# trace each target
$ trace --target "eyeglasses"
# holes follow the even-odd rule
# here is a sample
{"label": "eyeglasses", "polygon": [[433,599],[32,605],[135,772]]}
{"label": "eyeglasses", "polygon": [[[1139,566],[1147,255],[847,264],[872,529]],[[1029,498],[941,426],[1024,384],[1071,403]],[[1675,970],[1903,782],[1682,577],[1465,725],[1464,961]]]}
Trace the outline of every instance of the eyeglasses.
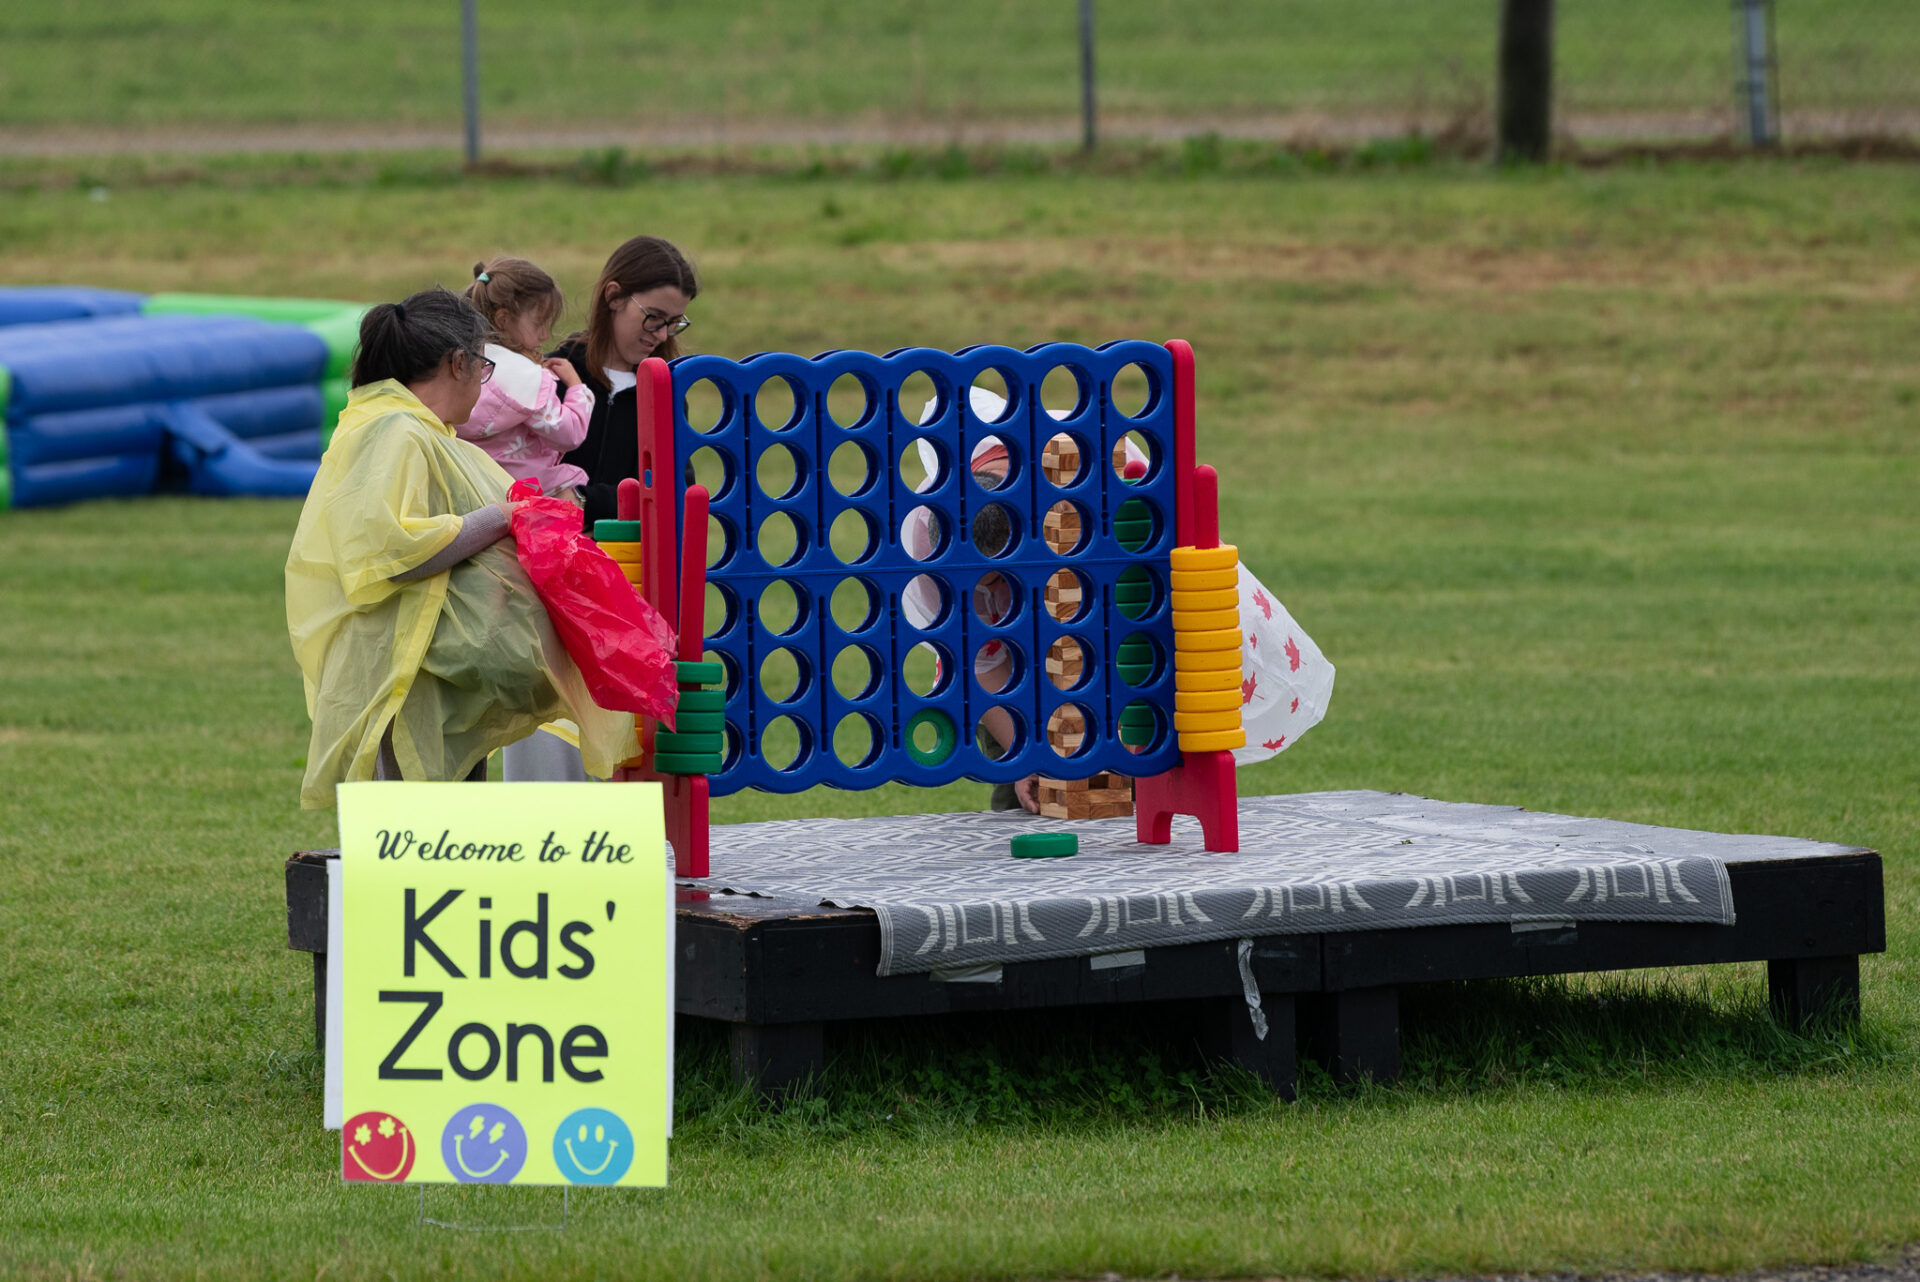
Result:
{"label": "eyeglasses", "polygon": [[681,333],[691,325],[692,321],[683,314],[676,316],[643,306],[643,327],[647,333],[658,334],[664,333],[668,337]]}
{"label": "eyeglasses", "polygon": [[496,363],[490,359],[463,352],[462,355],[470,362],[476,362],[481,367],[480,382],[484,383],[490,380],[496,368]]}

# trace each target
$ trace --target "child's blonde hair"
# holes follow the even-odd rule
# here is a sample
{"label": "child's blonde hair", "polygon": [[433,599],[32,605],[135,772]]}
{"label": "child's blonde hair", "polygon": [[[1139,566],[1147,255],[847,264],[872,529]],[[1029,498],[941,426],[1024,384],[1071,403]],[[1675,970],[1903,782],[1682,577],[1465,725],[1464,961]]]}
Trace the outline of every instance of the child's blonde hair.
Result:
{"label": "child's blonde hair", "polygon": [[[490,324],[494,324],[497,313],[503,310],[516,317],[531,312],[540,315],[551,326],[564,311],[565,301],[562,291],[550,275],[529,261],[518,257],[501,256],[474,266],[474,280],[464,295]],[[530,359],[541,360],[542,353],[514,348]],[[511,347],[502,333],[500,342]]]}

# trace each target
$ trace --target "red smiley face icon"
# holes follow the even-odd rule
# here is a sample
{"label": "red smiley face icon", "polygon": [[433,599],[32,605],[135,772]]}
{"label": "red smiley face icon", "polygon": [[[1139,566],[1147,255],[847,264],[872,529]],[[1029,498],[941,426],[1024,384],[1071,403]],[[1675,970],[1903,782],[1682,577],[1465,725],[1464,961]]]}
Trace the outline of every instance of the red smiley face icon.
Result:
{"label": "red smiley face icon", "polygon": [[368,1111],[357,1115],[348,1121],[342,1131],[341,1173],[345,1180],[391,1182],[404,1180],[414,1164],[417,1148],[409,1129],[393,1115],[379,1111]]}

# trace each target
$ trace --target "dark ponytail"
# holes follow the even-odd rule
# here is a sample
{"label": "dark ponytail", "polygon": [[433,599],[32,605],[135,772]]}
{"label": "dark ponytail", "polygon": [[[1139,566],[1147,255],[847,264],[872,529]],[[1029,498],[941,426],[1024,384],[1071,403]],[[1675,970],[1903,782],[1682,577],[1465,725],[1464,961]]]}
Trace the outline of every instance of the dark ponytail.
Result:
{"label": "dark ponytail", "polygon": [[403,303],[377,304],[364,315],[349,380],[352,388],[390,379],[409,385],[428,376],[451,354],[458,351],[479,359],[493,334],[488,321],[463,298],[439,286],[410,295]]}

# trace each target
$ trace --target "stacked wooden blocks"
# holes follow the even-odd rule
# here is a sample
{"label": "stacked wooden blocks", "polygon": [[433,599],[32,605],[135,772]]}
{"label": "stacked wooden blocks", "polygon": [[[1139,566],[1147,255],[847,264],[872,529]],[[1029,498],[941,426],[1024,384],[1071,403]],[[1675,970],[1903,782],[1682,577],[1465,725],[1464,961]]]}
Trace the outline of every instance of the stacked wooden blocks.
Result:
{"label": "stacked wooden blocks", "polygon": [[1111,772],[1104,772],[1085,780],[1068,781],[1039,776],[1037,793],[1040,814],[1047,817],[1075,820],[1125,817],[1134,814],[1132,781],[1129,777]]}

